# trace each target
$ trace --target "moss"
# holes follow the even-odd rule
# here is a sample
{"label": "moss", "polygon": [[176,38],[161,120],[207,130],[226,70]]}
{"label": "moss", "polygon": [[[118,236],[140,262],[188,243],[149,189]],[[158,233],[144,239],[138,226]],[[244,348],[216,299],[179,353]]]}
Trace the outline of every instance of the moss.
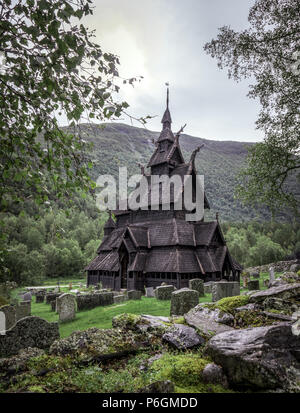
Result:
{"label": "moss", "polygon": [[201,354],[189,352],[191,353],[172,354],[168,353],[164,354],[161,358],[153,363],[150,369],[150,373],[151,381],[169,380],[175,384],[175,393],[214,393],[233,392],[229,390],[218,384],[208,383],[202,382],[202,373],[205,366],[211,362],[211,361],[201,356]]}
{"label": "moss", "polygon": [[256,327],[265,326],[273,324],[273,323],[277,321],[255,311],[241,311],[235,314],[235,327],[237,328],[241,328]]}
{"label": "moss", "polygon": [[186,324],[186,322],[184,318],[185,317],[176,317],[178,318],[173,318],[172,322],[175,324]]}
{"label": "moss", "polygon": [[234,312],[235,308],[248,304],[249,300],[249,296],[244,295],[246,296],[240,296],[226,297],[213,304],[210,305],[209,308],[216,309],[218,309],[226,313],[230,313],[232,314]]}
{"label": "moss", "polygon": [[119,315],[118,315],[113,318],[113,327],[118,327],[122,328],[127,327],[134,327],[141,319],[142,318],[138,315],[133,314],[129,313],[124,313]]}
{"label": "moss", "polygon": [[154,374],[156,380],[171,380],[175,384],[179,386],[185,387],[188,385],[196,385],[201,379],[202,372],[204,368],[209,362],[209,361],[194,353],[187,353],[178,355],[166,353],[160,359],[155,361],[151,367],[151,370]]}

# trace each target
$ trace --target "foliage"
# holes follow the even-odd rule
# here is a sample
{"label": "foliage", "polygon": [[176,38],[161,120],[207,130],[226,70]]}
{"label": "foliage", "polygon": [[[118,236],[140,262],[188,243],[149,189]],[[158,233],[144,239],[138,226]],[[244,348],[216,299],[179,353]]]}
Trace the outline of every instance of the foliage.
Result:
{"label": "foliage", "polygon": [[38,210],[39,214],[32,213],[31,203],[23,205],[23,209],[16,215],[6,213],[1,215],[3,226],[3,233],[5,237],[5,244],[2,270],[0,274],[0,280],[15,280],[19,285],[38,284],[46,278],[73,278],[82,275],[84,267],[96,254],[96,250],[100,243],[104,223],[107,218],[107,214],[98,212],[91,197],[87,197],[84,204],[80,203],[80,210],[76,206],[81,195],[73,194],[74,205],[70,207],[59,208],[56,204],[47,208],[40,206]]}
{"label": "foliage", "polygon": [[249,97],[259,99],[261,108],[257,122],[257,127],[265,133],[265,141],[250,148],[248,158],[248,165],[240,175],[241,181],[237,189],[237,193],[240,198],[255,205],[262,203],[268,205],[273,212],[285,204],[291,206],[296,210],[299,205],[299,200],[287,185],[292,172],[299,172],[300,165],[299,160],[300,139],[299,134],[299,59],[300,5],[298,0],[256,0],[249,13],[249,29],[238,32],[226,26],[221,28],[217,37],[205,45],[206,52],[217,59],[219,68],[228,67],[228,77],[238,81],[243,78],[251,78],[255,81],[250,87]]}
{"label": "foliage", "polygon": [[[0,54],[5,59],[1,66],[0,79],[0,108],[1,112],[0,129],[1,142],[0,159],[2,171],[0,177],[0,207],[4,209],[11,198],[15,201],[31,196],[40,203],[47,201],[49,188],[54,189],[58,197],[64,195],[68,197],[75,188],[91,189],[91,182],[86,169],[91,166],[86,153],[87,146],[80,133],[80,128],[76,127],[83,118],[101,120],[120,116],[123,110],[129,106],[126,102],[116,102],[114,96],[119,90],[120,77],[118,72],[119,58],[115,55],[103,51],[99,45],[93,42],[94,33],[79,22],[84,17],[92,14],[91,0],[21,0],[17,2],[10,0],[1,1],[0,22]],[[66,119],[72,129],[67,133],[62,131],[58,126],[59,117]],[[133,84],[135,78],[128,81]]]}
{"label": "foliage", "polygon": [[5,305],[9,304],[9,303],[6,298],[0,295],[0,307]]}
{"label": "foliage", "polygon": [[236,260],[246,267],[262,265],[285,259],[293,259],[297,257],[300,251],[300,235],[299,230],[300,226],[298,222],[286,223],[266,222],[262,224],[256,221],[251,221],[247,223],[222,223],[222,229],[230,251]]}

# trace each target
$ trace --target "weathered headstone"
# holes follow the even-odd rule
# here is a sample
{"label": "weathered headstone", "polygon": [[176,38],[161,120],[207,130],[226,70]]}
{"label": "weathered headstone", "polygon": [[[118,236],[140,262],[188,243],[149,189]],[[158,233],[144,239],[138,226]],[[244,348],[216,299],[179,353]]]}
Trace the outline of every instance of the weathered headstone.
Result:
{"label": "weathered headstone", "polygon": [[0,357],[7,357],[18,353],[22,349],[32,347],[44,349],[48,349],[55,340],[59,338],[59,331],[57,323],[50,323],[47,321],[38,317],[33,316],[23,318],[17,322],[14,326],[7,330],[5,335],[0,335]]}
{"label": "weathered headstone", "polygon": [[173,285],[165,285],[163,286],[158,286],[154,291],[156,299],[161,300],[170,300],[171,298],[172,293],[174,292],[175,288]]}
{"label": "weathered headstone", "polygon": [[95,294],[98,298],[98,305],[101,306],[112,305],[114,302],[114,296],[113,292],[105,291],[100,291]]}
{"label": "weathered headstone", "polygon": [[51,310],[52,311],[54,311],[55,313],[56,309],[56,299],[55,299],[50,302]]}
{"label": "weathered headstone", "polygon": [[260,288],[259,284],[259,280],[251,280],[249,281],[248,282],[248,290],[250,291],[255,290],[259,290]]}
{"label": "weathered headstone", "polygon": [[131,300],[140,300],[142,295],[142,292],[141,291],[131,290],[127,292],[128,299]]}
{"label": "weathered headstone", "polygon": [[0,312],[4,312],[3,313],[5,317],[5,330],[7,330],[11,328],[16,322],[16,307],[11,305],[5,305],[0,308]]}
{"label": "weathered headstone", "polygon": [[43,303],[45,298],[45,294],[44,294],[40,292],[39,291],[36,295],[36,303]]}
{"label": "weathered headstone", "polygon": [[126,299],[125,295],[115,295],[114,298],[114,303],[116,304],[124,302]]}
{"label": "weathered headstone", "polygon": [[62,294],[61,296],[56,299],[56,310],[59,316],[59,320],[60,322],[64,322],[71,321],[75,319],[76,309],[76,299],[74,295],[70,294]]}
{"label": "weathered headstone", "polygon": [[274,267],[270,267],[269,270],[269,286],[271,286],[271,285],[275,280],[275,278]]}
{"label": "weathered headstone", "polygon": [[199,296],[205,296],[204,289],[204,283],[202,279],[191,279],[193,280],[189,280],[189,288],[193,290],[195,290],[199,292]]}
{"label": "weathered headstone", "polygon": [[240,295],[240,283],[238,282],[230,282],[218,281],[220,282],[215,282],[212,287],[212,301],[214,302],[219,300],[225,297],[228,297]]}
{"label": "weathered headstone", "polygon": [[50,304],[52,300],[53,301],[54,300],[55,301],[57,297],[60,297],[58,296],[62,294],[60,293],[58,293],[50,292],[46,294],[46,304]]}
{"label": "weathered headstone", "polygon": [[210,294],[212,291],[212,286],[214,282],[211,281],[209,282],[204,283],[204,293],[206,294]]}
{"label": "weathered headstone", "polygon": [[31,301],[22,301],[24,302],[20,302],[16,307],[16,321],[17,321],[25,317],[27,317],[31,315]]}
{"label": "weathered headstone", "polygon": [[254,278],[256,279],[260,278],[260,273],[257,271],[252,271],[250,275]]}
{"label": "weathered headstone", "polygon": [[23,296],[23,301],[30,301],[30,303],[32,299],[32,295],[31,292],[26,292]]}
{"label": "weathered headstone", "polygon": [[155,297],[154,290],[154,288],[152,287],[147,287],[145,288],[146,296],[147,297]]}
{"label": "weathered headstone", "polygon": [[192,290],[188,288],[182,288],[182,289],[175,291],[171,294],[171,302],[170,315],[182,315],[186,314],[189,310],[199,304],[199,292],[195,290]]}

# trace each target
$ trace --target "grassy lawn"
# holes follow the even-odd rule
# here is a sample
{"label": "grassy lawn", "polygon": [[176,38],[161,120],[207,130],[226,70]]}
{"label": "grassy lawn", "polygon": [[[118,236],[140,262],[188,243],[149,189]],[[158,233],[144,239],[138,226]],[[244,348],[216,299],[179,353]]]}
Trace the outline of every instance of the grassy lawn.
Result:
{"label": "grassy lawn", "polygon": [[[170,300],[158,300],[155,298],[149,298],[143,296],[141,300],[132,300],[119,304],[109,306],[99,307],[89,310],[77,312],[75,320],[71,322],[60,324],[60,333],[61,337],[68,337],[73,331],[80,330],[84,330],[91,327],[104,328],[112,328],[112,318],[117,315],[124,313],[143,314],[162,316],[170,316]],[[58,321],[58,314],[51,311],[50,305],[43,303],[35,304],[35,298],[32,299],[32,315],[38,316],[52,322],[54,321]],[[205,297],[201,297],[199,301],[202,302],[211,302],[211,294],[207,294]]]}
{"label": "grassy lawn", "polygon": [[[91,327],[106,328],[112,328],[112,318],[117,315],[124,313],[145,314],[163,316],[170,316],[170,300],[164,301],[153,298],[148,298],[143,296],[141,300],[131,300],[120,304],[102,307],[97,307],[91,310],[81,311],[76,313],[76,320],[59,325],[61,337],[68,337],[73,331],[80,330],[84,330]],[[58,314],[51,311],[50,305],[46,305],[45,303],[35,304],[35,298],[32,299],[32,315],[38,316],[52,322],[54,321],[58,321]],[[262,282],[270,277],[268,273],[261,273],[259,281],[261,290],[267,289]],[[211,302],[211,294],[206,294],[205,297],[201,297],[199,300],[200,303],[205,302]],[[61,284],[68,284],[68,282],[76,283],[83,282],[84,279],[79,280],[73,279],[71,280],[61,280]],[[44,285],[54,285],[58,281],[53,279],[45,281]],[[18,292],[24,290],[24,288],[18,288],[12,292],[12,297],[17,297]],[[69,287],[61,288],[61,292],[69,292]],[[241,293],[248,290],[242,287],[242,280],[241,283]],[[276,272],[275,276],[278,277],[280,274]]]}

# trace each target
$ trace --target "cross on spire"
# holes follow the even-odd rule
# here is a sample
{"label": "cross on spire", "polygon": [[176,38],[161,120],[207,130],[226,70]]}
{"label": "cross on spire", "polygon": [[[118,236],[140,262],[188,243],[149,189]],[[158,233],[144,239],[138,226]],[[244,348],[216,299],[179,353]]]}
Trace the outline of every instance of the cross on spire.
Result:
{"label": "cross on spire", "polygon": [[171,125],[172,121],[169,109],[169,83],[164,84],[167,86],[167,92],[166,105],[166,109],[163,116],[162,121],[161,121],[163,125],[163,129],[167,128],[171,128]]}

